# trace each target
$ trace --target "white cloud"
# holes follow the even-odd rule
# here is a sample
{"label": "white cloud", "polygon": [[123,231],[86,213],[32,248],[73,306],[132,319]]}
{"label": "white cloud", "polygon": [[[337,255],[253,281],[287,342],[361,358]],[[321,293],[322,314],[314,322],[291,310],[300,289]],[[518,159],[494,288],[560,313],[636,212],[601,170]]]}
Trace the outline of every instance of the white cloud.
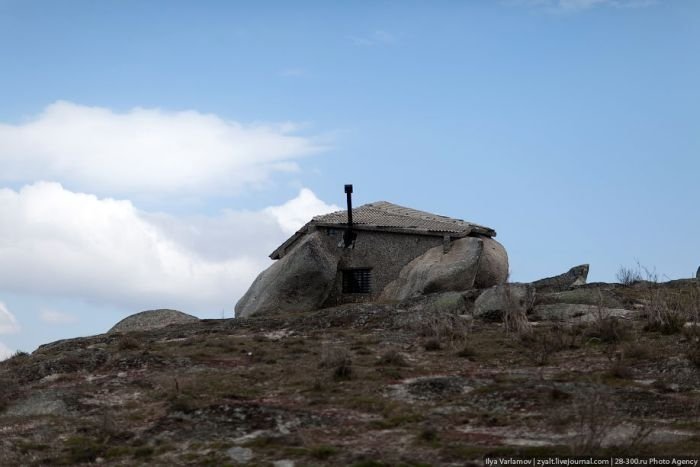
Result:
{"label": "white cloud", "polygon": [[171,215],[144,212],[135,208],[131,202],[72,192],[57,183],[37,182],[20,190],[0,189],[0,265],[0,289],[23,293],[67,296],[135,307],[178,307],[195,311],[210,308],[232,307],[236,300],[247,288],[259,271],[271,263],[267,255],[299,225],[314,215],[338,209],[319,201],[310,190],[302,189],[298,197],[280,206],[257,211],[227,211],[216,217],[179,218]]}
{"label": "white cloud", "polygon": [[18,125],[0,124],[0,182],[29,183],[38,180],[57,180],[83,191],[113,195],[149,195],[228,194],[265,183],[274,172],[298,170],[296,160],[323,149],[311,139],[291,134],[298,129],[294,124],[266,125],[245,125],[213,115],[190,111],[172,112],[155,109],[136,108],[124,113],[117,113],[105,108],[91,107],[60,101],[50,105],[37,117]]}
{"label": "white cloud", "polygon": [[1,342],[0,343],[0,361],[4,360],[10,357],[16,353],[11,350],[11,349]]}
{"label": "white cloud", "polygon": [[78,320],[76,316],[72,314],[50,309],[46,309],[41,311],[40,318],[43,322],[51,324],[67,324],[76,323]]}
{"label": "white cloud", "polygon": [[333,205],[328,205],[318,199],[312,191],[308,189],[302,189],[297,197],[279,206],[265,208],[264,212],[275,218],[282,229],[286,234],[291,235],[305,224],[315,215],[340,210],[340,207]]}
{"label": "white cloud", "polygon": [[363,46],[390,45],[395,44],[397,40],[396,36],[384,30],[375,30],[369,34],[362,36],[350,36],[349,39],[354,45]]}
{"label": "white cloud", "polygon": [[[20,328],[14,315],[9,311],[4,303],[0,302],[0,334],[10,334],[19,332]],[[8,267],[5,264],[4,267]]]}

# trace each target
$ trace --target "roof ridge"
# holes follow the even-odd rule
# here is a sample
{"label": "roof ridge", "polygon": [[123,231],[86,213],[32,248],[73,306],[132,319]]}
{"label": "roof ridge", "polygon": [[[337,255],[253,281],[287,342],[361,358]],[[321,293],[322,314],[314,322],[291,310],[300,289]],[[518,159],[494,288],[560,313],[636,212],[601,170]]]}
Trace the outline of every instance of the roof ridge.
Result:
{"label": "roof ridge", "polygon": [[[436,220],[442,222],[467,223],[463,219],[453,218],[453,217],[437,214],[408,207],[385,201],[379,201],[377,202],[369,203],[358,208],[369,206],[375,207],[393,215],[398,215],[408,217],[418,217],[425,220]],[[393,208],[399,208],[402,212],[398,212]],[[384,209],[388,205],[389,209]]]}

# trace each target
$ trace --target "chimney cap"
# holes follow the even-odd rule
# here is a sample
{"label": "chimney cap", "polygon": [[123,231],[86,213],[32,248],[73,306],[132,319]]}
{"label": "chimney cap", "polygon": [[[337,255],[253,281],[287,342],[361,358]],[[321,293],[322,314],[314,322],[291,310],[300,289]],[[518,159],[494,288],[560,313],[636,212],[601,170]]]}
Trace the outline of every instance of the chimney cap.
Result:
{"label": "chimney cap", "polygon": [[351,184],[345,184],[344,189],[345,189],[345,193],[353,193],[353,185]]}

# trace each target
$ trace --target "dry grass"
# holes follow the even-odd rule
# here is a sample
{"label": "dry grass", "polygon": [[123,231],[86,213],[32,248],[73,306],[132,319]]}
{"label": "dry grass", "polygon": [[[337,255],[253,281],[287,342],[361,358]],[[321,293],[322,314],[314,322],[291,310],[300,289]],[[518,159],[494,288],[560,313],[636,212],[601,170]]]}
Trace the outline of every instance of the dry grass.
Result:
{"label": "dry grass", "polygon": [[670,294],[656,284],[649,284],[647,294],[647,302],[644,309],[646,320],[645,330],[650,331],[657,331],[666,334],[675,334],[682,330],[687,317],[686,313],[681,304],[672,304]]}
{"label": "dry grass", "polygon": [[531,327],[526,314],[527,310],[522,307],[518,302],[509,285],[504,285],[507,302],[506,308],[503,313],[503,322],[505,333],[514,334],[520,336],[531,333]]}
{"label": "dry grass", "polygon": [[552,356],[556,353],[564,350],[578,347],[578,336],[577,329],[573,328],[567,328],[555,322],[554,324],[534,330],[528,333],[520,335],[519,340],[528,351],[527,355],[539,366],[545,365],[549,363]]}
{"label": "dry grass", "polygon": [[629,339],[632,327],[631,324],[623,319],[610,315],[607,308],[603,304],[603,299],[601,294],[595,313],[594,318],[587,326],[584,331],[585,336],[589,338],[598,340],[604,343],[618,343]]}
{"label": "dry grass", "polygon": [[435,313],[427,316],[414,326],[415,329],[420,336],[424,338],[424,348],[427,350],[438,350],[444,347],[453,348],[465,345],[472,330],[472,326],[471,322],[457,315],[443,313],[439,314]]}
{"label": "dry grass", "polygon": [[616,412],[615,407],[611,400],[604,395],[594,391],[583,392],[582,396],[572,404],[572,419],[577,433],[572,448],[574,455],[582,455],[600,451],[604,441],[623,421]]}
{"label": "dry grass", "polygon": [[617,281],[621,284],[629,286],[635,283],[643,280],[642,266],[640,264],[638,260],[636,265],[631,267],[621,266],[616,274]]}
{"label": "dry grass", "polygon": [[344,380],[351,379],[353,375],[352,359],[348,350],[343,347],[324,347],[319,365],[319,368],[330,369],[332,370],[332,375],[335,380]]}

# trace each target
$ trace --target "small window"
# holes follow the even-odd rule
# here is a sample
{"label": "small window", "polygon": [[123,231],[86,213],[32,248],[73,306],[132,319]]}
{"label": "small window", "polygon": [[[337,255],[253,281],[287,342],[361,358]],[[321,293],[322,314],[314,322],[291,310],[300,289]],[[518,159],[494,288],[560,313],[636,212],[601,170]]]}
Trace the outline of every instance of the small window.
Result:
{"label": "small window", "polygon": [[342,270],[342,293],[371,293],[371,269],[367,268],[359,268],[355,269]]}

